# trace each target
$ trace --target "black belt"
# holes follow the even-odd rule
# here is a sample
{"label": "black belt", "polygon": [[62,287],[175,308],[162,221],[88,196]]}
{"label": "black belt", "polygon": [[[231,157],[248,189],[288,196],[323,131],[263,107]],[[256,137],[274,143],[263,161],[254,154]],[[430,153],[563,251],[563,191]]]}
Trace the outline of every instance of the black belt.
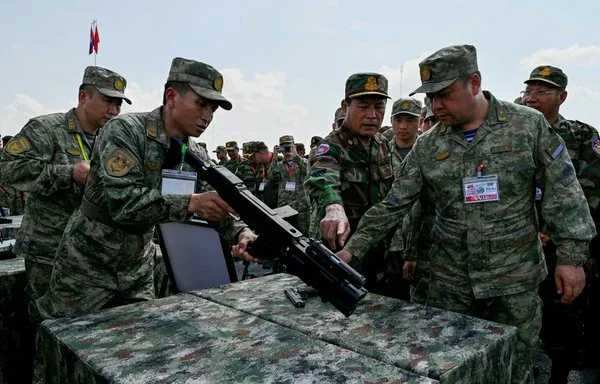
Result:
{"label": "black belt", "polygon": [[115,229],[121,230],[131,234],[138,235],[142,235],[152,230],[153,226],[147,227],[126,226],[116,222],[112,219],[106,210],[90,202],[85,198],[83,198],[81,206],[81,210],[84,216],[85,216],[89,219],[92,219]]}

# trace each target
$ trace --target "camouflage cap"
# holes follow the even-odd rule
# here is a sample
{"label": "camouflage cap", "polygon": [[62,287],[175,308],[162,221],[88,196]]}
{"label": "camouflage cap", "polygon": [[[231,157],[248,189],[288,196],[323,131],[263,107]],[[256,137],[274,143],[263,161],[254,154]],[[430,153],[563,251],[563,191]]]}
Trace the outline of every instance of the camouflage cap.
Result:
{"label": "camouflage cap", "polygon": [[254,142],[255,141],[250,141],[242,144],[242,153],[243,157],[249,157],[252,153],[250,149],[250,147]]}
{"label": "camouflage cap", "polygon": [[167,81],[174,81],[186,83],[200,96],[204,98],[215,102],[225,110],[232,110],[232,105],[221,93],[223,85],[223,75],[211,66],[207,64],[193,60],[186,59],[179,57],[173,59]]}
{"label": "camouflage cap", "polygon": [[225,143],[226,150],[228,150],[239,149],[238,145],[236,141],[230,141]]}
{"label": "camouflage cap", "polygon": [[440,49],[419,63],[420,70],[420,74],[422,85],[408,95],[411,96],[416,93],[435,93],[449,86],[461,77],[472,74],[478,70],[476,48],[471,45],[456,45]]}
{"label": "camouflage cap", "polygon": [[253,141],[249,146],[249,153],[253,154],[261,151],[268,150],[268,148],[264,142],[260,141]]}
{"label": "camouflage cap", "polygon": [[335,112],[334,117],[334,122],[336,123],[341,120],[344,120],[345,118],[346,113],[345,112],[342,108],[338,108]]}
{"label": "camouflage cap", "polygon": [[285,135],[285,136],[280,137],[279,141],[279,145],[288,144],[293,144],[294,142],[294,140],[293,136],[289,135]]}
{"label": "camouflage cap", "polygon": [[372,95],[381,96],[385,98],[390,98],[388,95],[388,81],[386,77],[378,73],[356,73],[347,78],[345,89],[345,98],[351,98]]}
{"label": "camouflage cap", "polygon": [[545,65],[536,67],[531,73],[529,79],[523,83],[528,84],[531,82],[544,82],[560,88],[566,88],[568,82],[568,78],[566,74],[560,69],[552,66]]}
{"label": "camouflage cap", "polygon": [[522,97],[518,97],[512,102],[519,105],[523,105]]}
{"label": "camouflage cap", "polygon": [[395,101],[393,105],[391,115],[392,117],[399,114],[407,114],[415,116],[421,116],[421,112],[422,104],[420,101],[413,98],[402,98]]}
{"label": "camouflage cap", "polygon": [[427,108],[426,115],[425,113],[424,119],[428,119],[432,117],[436,117],[435,116],[431,108]]}
{"label": "camouflage cap", "polygon": [[217,146],[216,150],[213,151],[213,153],[217,153],[226,151],[226,147],[224,146]]}
{"label": "camouflage cap", "polygon": [[82,85],[93,85],[99,92],[105,96],[123,99],[125,101],[129,104],[132,104],[131,100],[125,97],[124,93],[127,83],[125,78],[119,74],[105,68],[94,66],[88,66],[84,71]]}
{"label": "camouflage cap", "polygon": [[318,136],[313,136],[311,139],[310,146],[312,147],[319,143],[319,142],[323,140],[323,138]]}
{"label": "camouflage cap", "polygon": [[296,149],[300,151],[305,151],[305,147],[303,143],[297,143],[296,145]]}

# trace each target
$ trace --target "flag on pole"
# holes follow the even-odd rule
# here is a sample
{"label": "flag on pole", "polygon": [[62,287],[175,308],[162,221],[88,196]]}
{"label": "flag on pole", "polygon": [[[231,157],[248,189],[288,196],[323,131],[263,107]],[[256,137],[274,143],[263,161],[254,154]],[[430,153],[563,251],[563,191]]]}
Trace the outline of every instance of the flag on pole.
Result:
{"label": "flag on pole", "polygon": [[89,49],[88,54],[92,54],[94,49],[94,34],[91,26],[90,29],[90,34]]}
{"label": "flag on pole", "polygon": [[99,46],[100,39],[97,24],[94,20],[90,28],[90,37],[88,53],[89,54],[95,53],[98,54]]}
{"label": "flag on pole", "polygon": [[98,29],[97,24],[96,22],[94,36],[94,40],[93,47],[96,54],[98,54],[99,46],[100,39]]}

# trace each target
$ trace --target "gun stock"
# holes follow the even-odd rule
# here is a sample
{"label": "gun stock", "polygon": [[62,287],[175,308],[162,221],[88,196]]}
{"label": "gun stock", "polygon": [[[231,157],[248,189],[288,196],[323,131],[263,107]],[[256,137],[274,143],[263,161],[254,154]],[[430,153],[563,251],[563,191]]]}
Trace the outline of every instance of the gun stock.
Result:
{"label": "gun stock", "polygon": [[318,241],[305,237],[299,230],[291,225],[249,191],[240,179],[223,166],[214,165],[200,158],[194,153],[180,139],[173,139],[171,143],[180,146],[185,161],[199,173],[204,181],[211,185],[224,201],[237,211],[241,219],[259,236],[253,246],[253,254],[261,258],[279,258],[286,267],[287,272],[296,275],[306,284],[315,288],[323,300],[332,304],[346,316],[352,314],[358,303],[368,294],[364,288],[365,278]]}

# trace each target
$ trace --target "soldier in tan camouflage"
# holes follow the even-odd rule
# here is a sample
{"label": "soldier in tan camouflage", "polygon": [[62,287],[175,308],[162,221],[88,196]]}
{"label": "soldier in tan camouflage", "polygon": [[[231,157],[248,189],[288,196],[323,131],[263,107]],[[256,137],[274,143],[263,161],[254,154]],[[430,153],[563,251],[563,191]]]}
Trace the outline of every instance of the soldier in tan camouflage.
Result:
{"label": "soldier in tan camouflage", "polygon": [[293,136],[286,135],[279,138],[279,145],[282,151],[284,158],[283,162],[274,162],[269,169],[268,176],[269,183],[272,189],[277,191],[276,198],[275,207],[280,207],[288,205],[293,208],[298,212],[297,223],[297,228],[304,234],[308,234],[310,223],[310,202],[304,184],[308,172],[306,163],[303,158],[298,155]]}
{"label": "soldier in tan camouflage", "polygon": [[[540,237],[544,246],[544,252],[550,273],[540,286],[540,295],[544,303],[543,309],[542,336],[545,349],[552,361],[552,371],[550,379],[552,383],[566,383],[570,369],[597,367],[600,362],[600,317],[596,316],[598,301],[598,279],[597,258],[600,253],[600,241],[597,236],[590,242],[590,258],[586,266],[589,281],[581,296],[572,304],[567,305],[554,302],[557,289],[554,278],[554,272],[557,261],[556,248],[542,219]],[[543,113],[546,119],[565,142],[566,148],[572,161],[580,184],[586,197],[591,214],[597,227],[600,223],[598,206],[600,202],[600,140],[596,129],[580,121],[565,119],[559,111],[567,96],[568,76],[560,69],[546,64],[535,68],[525,82],[526,88],[521,94],[521,103]],[[544,190],[540,189],[535,199],[541,202]],[[565,324],[576,324],[575,328],[565,329]]]}
{"label": "soldier in tan camouflage", "polygon": [[28,201],[14,252],[24,258],[28,280],[27,291],[30,300],[29,313],[34,324],[40,319],[34,302],[48,290],[56,251],[69,217],[80,206],[84,187],[90,167],[90,158],[98,130],[120,113],[122,101],[131,102],[124,94],[126,81],[124,77],[108,69],[92,66],[85,69],[78,96],[78,106],[65,113],[58,113],[32,118],[7,145],[0,158],[0,184],[10,186],[28,194]]}
{"label": "soldier in tan camouflage", "polygon": [[537,232],[537,218],[534,199],[536,185],[546,188],[541,213],[556,244],[558,264],[554,275],[564,302],[572,302],[581,292],[585,284],[585,275],[582,266],[588,259],[588,242],[596,233],[588,206],[563,140],[555,133],[541,113],[529,108],[496,99],[491,93],[482,90],[481,76],[478,69],[475,46],[463,45],[444,48],[432,54],[419,64],[422,84],[415,92],[425,93],[432,99],[432,109],[441,122],[418,139],[403,163],[399,174],[386,198],[365,213],[356,232],[338,255],[346,261],[361,257],[394,229],[421,195],[435,203],[435,222],[431,235],[433,243],[429,256],[431,277],[427,305],[476,316],[517,327],[516,357],[513,363],[512,383],[533,383],[532,358],[537,345],[541,323],[541,307],[537,289],[547,272]]}
{"label": "soldier in tan camouflage", "polygon": [[[210,65],[191,60],[176,57],[172,62],[163,97],[163,105],[151,112],[128,114],[111,120],[100,132],[91,161],[91,166],[81,208],[73,214],[65,230],[65,234],[58,248],[49,290],[37,302],[40,312],[45,318],[80,315],[101,309],[154,298],[153,261],[155,247],[151,241],[155,225],[163,222],[184,221],[194,214],[207,221],[224,222],[234,210],[214,192],[190,193],[179,195],[164,195],[159,190],[164,169],[173,169],[181,164],[181,151],[171,144],[174,137],[180,138],[203,158],[208,159],[206,151],[189,138],[201,135],[208,127],[217,108],[231,109],[232,105],[222,94],[223,76]],[[232,247],[232,255],[253,261],[246,251],[246,246],[256,237],[250,230],[239,225],[227,231],[229,243],[238,243]]]}
{"label": "soldier in tan camouflage", "polygon": [[[310,162],[311,168],[305,185],[310,196],[316,203],[315,227],[319,228],[318,235],[331,250],[341,249],[349,235],[354,232],[360,219],[366,210],[374,204],[382,200],[388,192],[394,177],[392,163],[387,140],[379,133],[386,107],[388,86],[387,78],[377,73],[356,73],[347,78],[343,107],[347,115],[339,131],[330,134],[322,140]],[[384,259],[387,248],[387,242],[378,242],[377,247],[358,264],[353,264],[367,279],[368,289],[385,294],[382,284],[384,269]]]}

